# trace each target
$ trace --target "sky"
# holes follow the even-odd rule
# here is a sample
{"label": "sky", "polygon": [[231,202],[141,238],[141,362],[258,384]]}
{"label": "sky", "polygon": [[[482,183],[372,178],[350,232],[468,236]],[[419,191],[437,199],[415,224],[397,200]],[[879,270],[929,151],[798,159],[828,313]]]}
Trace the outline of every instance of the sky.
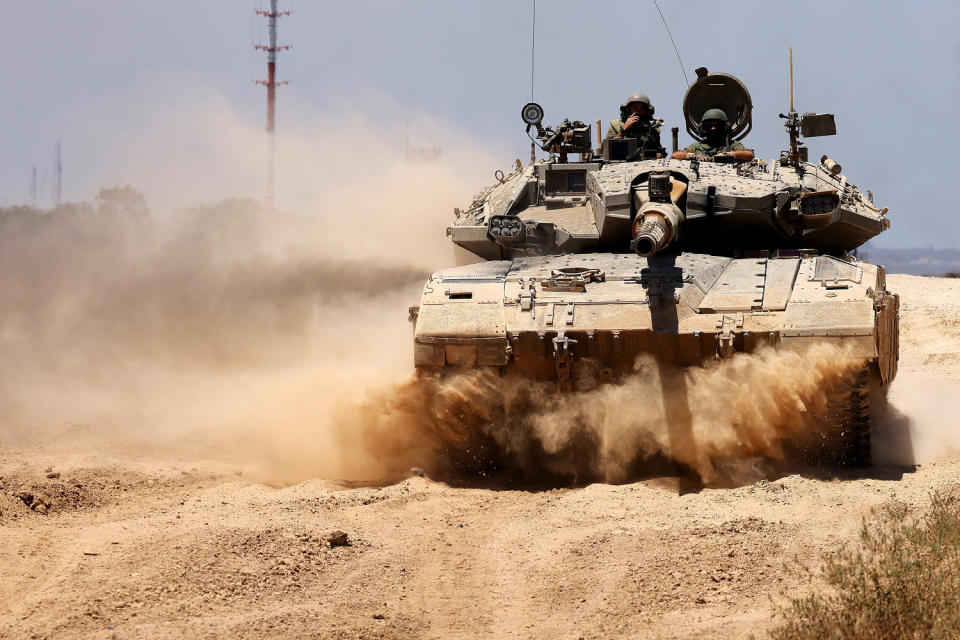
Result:
{"label": "sky", "polygon": [[[794,46],[797,109],[836,114],[838,136],[809,140],[811,159],[827,154],[842,164],[849,181],[873,192],[878,205],[889,207],[892,228],[873,242],[882,247],[960,248],[960,227],[954,188],[960,174],[960,138],[955,115],[960,98],[960,5],[952,2],[813,1],[802,3],[659,0],[684,62],[682,68],[652,1],[538,0],[533,98],[544,106],[547,123],[568,117],[589,122],[614,118],[624,97],[639,90],[650,95],[666,127],[680,125],[683,94],[696,66],[737,75],[753,94],[755,130],[743,141],[763,158],[775,158],[788,142],[778,115],[788,107],[788,46]],[[265,61],[252,45],[265,39],[265,21],[253,14],[266,0],[48,0],[36,2],[1,0],[0,76],[5,98],[0,104],[0,205],[29,203],[31,167],[38,166],[41,206],[48,206],[55,141],[62,142],[64,200],[90,200],[100,187],[129,182],[146,191],[149,202],[189,204],[188,200],[263,194],[264,187],[238,169],[235,181],[206,180],[205,167],[229,173],[237,153],[222,140],[240,131],[263,132],[265,91],[252,81],[264,75]],[[492,162],[488,174],[530,154],[519,111],[530,98],[532,0],[352,0],[282,0],[294,12],[280,21],[280,41],[294,47],[280,54],[279,75],[292,83],[279,89],[278,132],[310,130],[325,153],[371,164],[402,153],[408,124],[412,144],[475,151],[477,161]],[[363,158],[363,150],[343,150],[351,126],[382,131],[384,145]],[[316,129],[319,121],[332,130],[328,139]],[[243,158],[245,172],[259,160]],[[690,142],[681,129],[681,146]]]}

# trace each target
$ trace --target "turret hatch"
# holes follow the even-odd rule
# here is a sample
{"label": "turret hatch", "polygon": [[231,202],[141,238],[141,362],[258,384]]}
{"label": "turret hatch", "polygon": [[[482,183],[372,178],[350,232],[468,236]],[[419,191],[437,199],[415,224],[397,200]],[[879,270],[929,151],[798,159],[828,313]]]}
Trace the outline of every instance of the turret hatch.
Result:
{"label": "turret hatch", "polygon": [[703,115],[709,109],[718,108],[724,111],[731,124],[731,139],[741,140],[752,130],[752,101],[746,86],[735,76],[722,73],[709,73],[705,67],[701,67],[696,70],[698,78],[687,90],[683,102],[686,130],[690,136],[699,141],[703,139],[699,131],[699,125]]}

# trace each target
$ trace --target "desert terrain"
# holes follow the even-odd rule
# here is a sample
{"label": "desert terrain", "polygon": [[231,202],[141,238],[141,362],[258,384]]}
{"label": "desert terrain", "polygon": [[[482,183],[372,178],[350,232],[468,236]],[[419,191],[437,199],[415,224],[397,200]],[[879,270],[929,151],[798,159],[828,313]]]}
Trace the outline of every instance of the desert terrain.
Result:
{"label": "desert terrain", "polygon": [[[422,472],[398,473],[379,464],[389,451],[369,463],[351,467],[336,439],[309,440],[310,427],[263,439],[258,432],[204,429],[215,407],[188,413],[193,423],[167,439],[135,428],[137,413],[100,425],[93,416],[117,399],[84,396],[83,416],[68,418],[75,389],[58,377],[56,389],[36,388],[36,403],[61,398],[56,410],[34,416],[56,426],[0,438],[0,638],[448,638],[452,637],[593,638],[727,638],[764,636],[777,606],[813,587],[796,562],[815,567],[818,555],[854,538],[869,509],[894,499],[922,509],[932,490],[960,485],[960,430],[955,422],[960,373],[960,280],[891,275],[888,287],[902,295],[902,354],[891,402],[900,415],[900,436],[877,433],[875,467],[858,473],[808,468],[782,469],[724,487],[693,487],[669,474],[566,486],[487,479],[444,481]],[[192,392],[169,393],[165,410],[143,410],[144,423],[184,422],[179,410],[200,394],[237,399],[245,419],[280,414],[298,423],[318,406],[299,406],[307,395],[288,394],[286,376],[253,384],[238,375],[214,390],[195,372],[187,380]],[[127,390],[123,401],[139,406],[144,389],[108,386]],[[274,392],[244,403],[243,397],[266,385]],[[399,458],[405,469],[418,459],[408,446]],[[403,324],[403,318],[378,315],[377,322]],[[220,426],[243,422],[216,413]],[[348,366],[337,377],[362,378]],[[330,384],[309,376],[302,386]],[[406,326],[387,337],[408,337]]]}

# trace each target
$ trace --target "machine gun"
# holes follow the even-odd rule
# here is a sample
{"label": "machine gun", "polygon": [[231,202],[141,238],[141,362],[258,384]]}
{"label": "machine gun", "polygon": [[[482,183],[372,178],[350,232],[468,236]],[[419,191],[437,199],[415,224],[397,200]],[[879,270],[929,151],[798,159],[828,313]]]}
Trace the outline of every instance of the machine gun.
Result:
{"label": "machine gun", "polygon": [[531,128],[536,128],[536,139],[540,141],[538,145],[542,150],[552,154],[557,154],[559,163],[566,163],[568,154],[575,153],[580,155],[581,160],[585,161],[590,159],[593,153],[590,126],[578,120],[572,121],[565,119],[554,128],[550,127],[543,127],[541,123],[544,113],[541,106],[535,103],[529,103],[522,108],[522,117],[527,126],[526,131],[532,142]]}

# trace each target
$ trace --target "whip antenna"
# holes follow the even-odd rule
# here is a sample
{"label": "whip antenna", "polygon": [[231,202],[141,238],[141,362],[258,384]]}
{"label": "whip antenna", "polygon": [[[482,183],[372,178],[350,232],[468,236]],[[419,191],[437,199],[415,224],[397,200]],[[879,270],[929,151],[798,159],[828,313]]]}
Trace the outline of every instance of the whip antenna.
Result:
{"label": "whip antenna", "polygon": [[[531,95],[530,96],[530,104],[533,105],[534,95],[534,82],[535,60],[535,38],[536,16],[536,0],[532,0],[532,16],[531,39],[531,53],[530,86]],[[531,166],[536,162],[536,145],[531,136],[530,159]],[[542,118],[542,109],[540,115]],[[529,125],[528,128],[527,126],[529,136]]]}
{"label": "whip antenna", "polygon": [[789,76],[789,107],[792,112],[794,109],[794,81],[793,58],[793,50],[791,45],[789,48],[789,69],[790,67]]}
{"label": "whip antenna", "polygon": [[674,49],[684,77],[687,88],[690,85],[680,53],[664,16],[658,4],[657,0],[652,0],[660,16]]}
{"label": "whip antenna", "polygon": [[536,14],[536,0],[532,0],[533,10],[531,40],[531,97],[530,99],[532,103],[534,99],[534,80],[535,58],[535,36]]}

